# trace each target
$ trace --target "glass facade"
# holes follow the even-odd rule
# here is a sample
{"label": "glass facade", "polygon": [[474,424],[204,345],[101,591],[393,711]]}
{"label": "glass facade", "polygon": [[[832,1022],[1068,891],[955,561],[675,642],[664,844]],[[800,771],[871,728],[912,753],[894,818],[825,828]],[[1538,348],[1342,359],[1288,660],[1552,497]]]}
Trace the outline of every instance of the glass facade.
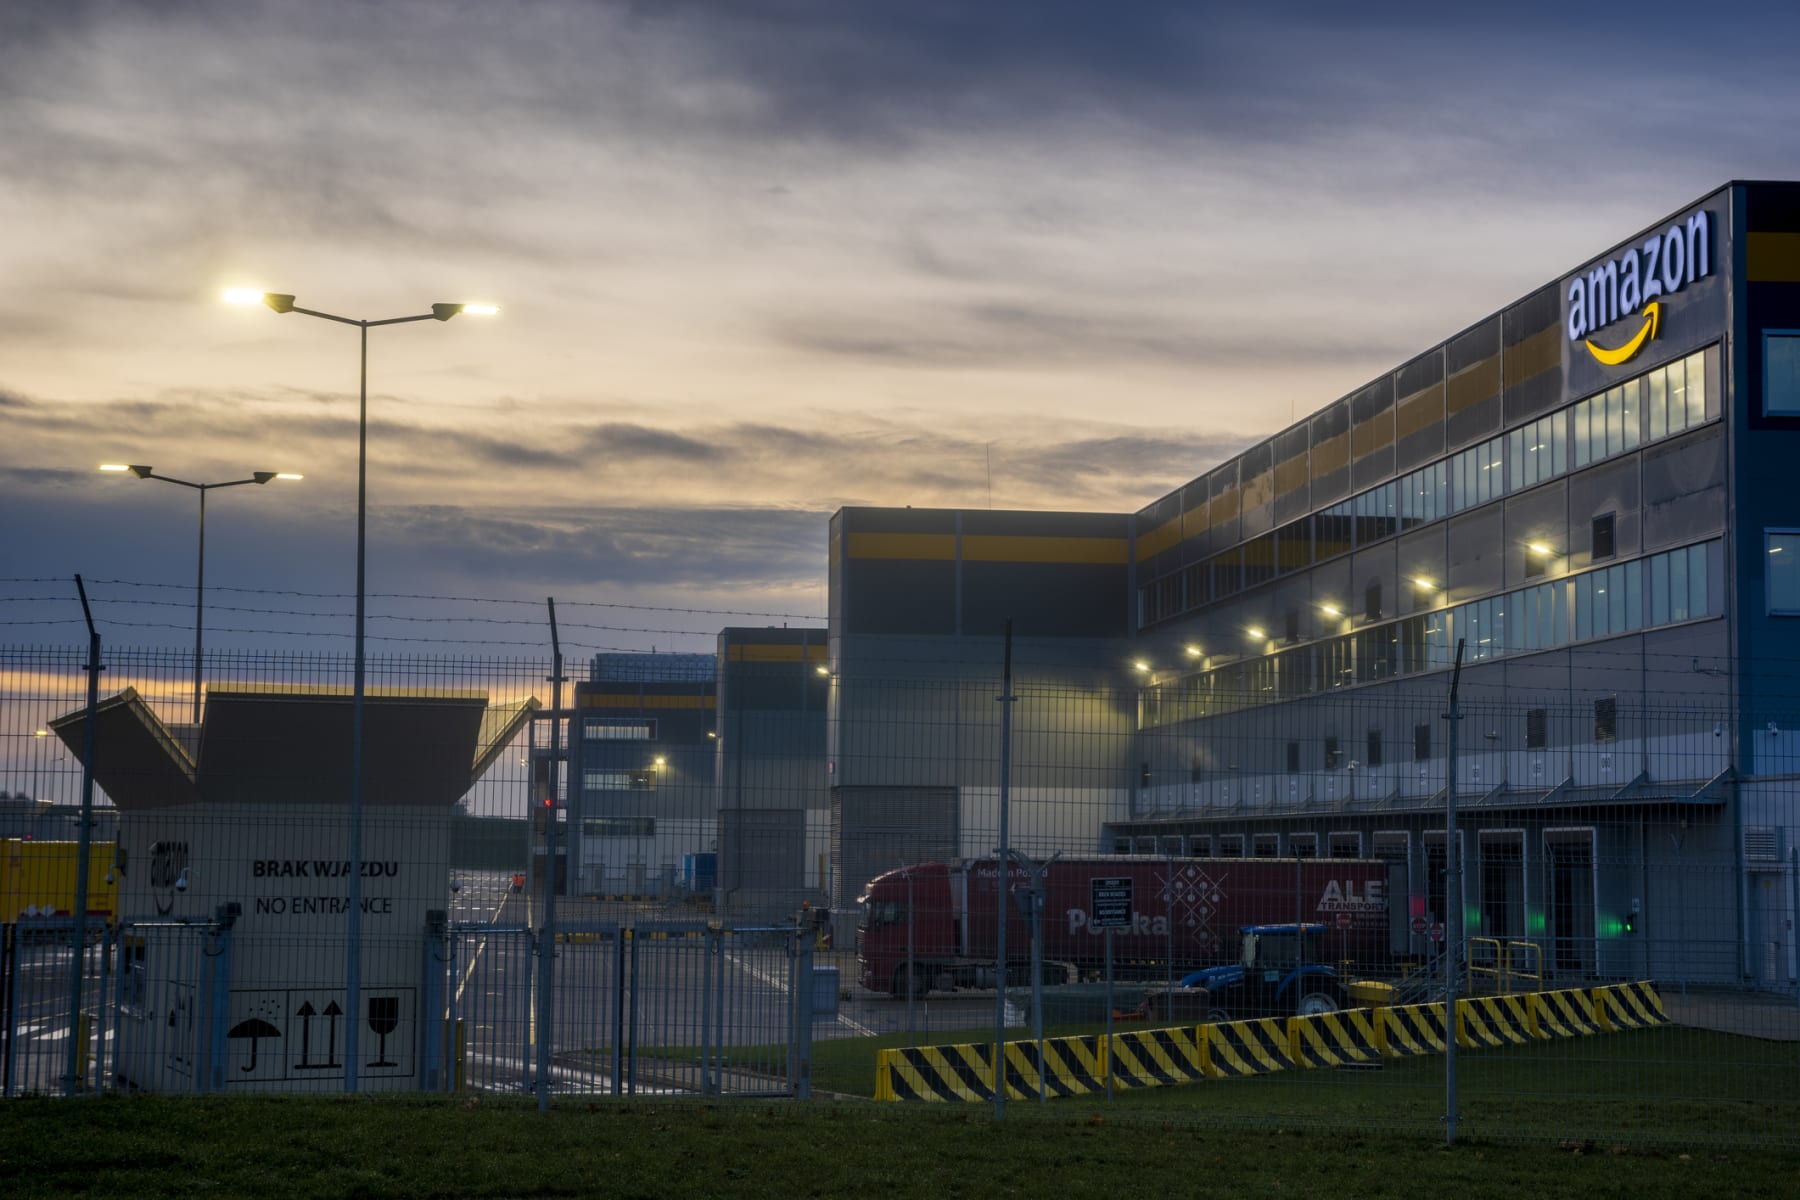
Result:
{"label": "glass facade", "polygon": [[1714,345],[1652,370],[1587,399],[1289,523],[1269,533],[1142,584],[1138,592],[1139,628],[1147,629],[1307,567],[1521,491],[1702,424],[1719,410],[1706,381],[1719,370],[1719,348]]}
{"label": "glass facade", "polygon": [[[1723,542],[1715,539],[1397,621],[1145,687],[1140,694],[1140,727],[1150,728],[1453,665],[1456,640],[1463,639],[1466,663],[1534,652],[1722,614]],[[1800,534],[1770,534],[1772,558],[1800,554]],[[1790,601],[1800,613],[1800,571],[1793,572]]]}

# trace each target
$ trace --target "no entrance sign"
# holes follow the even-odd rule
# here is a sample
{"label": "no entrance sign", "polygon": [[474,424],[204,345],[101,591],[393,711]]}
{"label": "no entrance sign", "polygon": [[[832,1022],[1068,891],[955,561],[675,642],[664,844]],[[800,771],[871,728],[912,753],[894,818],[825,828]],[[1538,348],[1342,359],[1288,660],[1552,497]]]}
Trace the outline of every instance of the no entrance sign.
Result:
{"label": "no entrance sign", "polygon": [[1099,877],[1090,879],[1091,897],[1090,909],[1091,915],[1090,927],[1097,929],[1130,929],[1133,906],[1133,879],[1129,877]]}

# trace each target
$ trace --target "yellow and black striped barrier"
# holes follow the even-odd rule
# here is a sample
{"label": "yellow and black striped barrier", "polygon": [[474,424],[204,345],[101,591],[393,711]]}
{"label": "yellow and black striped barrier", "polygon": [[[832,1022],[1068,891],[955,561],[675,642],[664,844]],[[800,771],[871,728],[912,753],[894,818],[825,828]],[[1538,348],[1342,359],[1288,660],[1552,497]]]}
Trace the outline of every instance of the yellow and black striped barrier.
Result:
{"label": "yellow and black striped barrier", "polygon": [[1490,1048],[1510,1044],[1524,1044],[1537,1038],[1528,994],[1473,997],[1457,1000],[1457,1036],[1459,1046],[1474,1048]]}
{"label": "yellow and black striped barrier", "polygon": [[884,1050],[877,1056],[876,1100],[983,1101],[992,1100],[991,1046],[959,1045],[904,1048]]}
{"label": "yellow and black striped barrier", "polygon": [[[1046,1095],[1073,1096],[1105,1090],[1108,1079],[1119,1088],[1149,1087],[1262,1074],[1294,1067],[1337,1066],[1446,1051],[1452,1035],[1443,1002],[1345,1011],[1305,1017],[1274,1018],[1115,1033],[1111,1039],[1098,1035],[1050,1039],[1042,1044],[1043,1087]],[[1455,1034],[1461,1047],[1486,1048],[1666,1025],[1670,1021],[1652,982],[1642,981],[1591,988],[1464,998],[1456,1003]],[[994,1075],[990,1043],[881,1050],[877,1057],[875,1099],[891,1101],[983,1102],[994,1099]],[[1023,1039],[1006,1043],[1004,1084],[1009,1098],[1030,1099],[1038,1095],[1040,1065],[1037,1044]]]}
{"label": "yellow and black striped barrier", "polygon": [[1444,1004],[1438,1003],[1398,1006],[1380,1010],[1383,1050],[1390,1058],[1443,1052],[1447,1049],[1448,1029]]}
{"label": "yellow and black striped barrier", "polygon": [[1592,993],[1579,989],[1565,989],[1532,994],[1536,1023],[1540,1037],[1570,1037],[1591,1035],[1599,1032]]}
{"label": "yellow and black striped barrier", "polygon": [[1113,1083],[1116,1087],[1150,1087],[1191,1082],[1204,1078],[1201,1055],[1194,1028],[1183,1027],[1113,1033],[1106,1061]]}
{"label": "yellow and black striped barrier", "polygon": [[[1045,1095],[1066,1096],[1087,1094],[1105,1089],[1106,1059],[1103,1035],[1048,1039],[1043,1042],[1043,1086]],[[1039,1093],[1038,1043],[1031,1041],[1010,1041],[1005,1045],[1007,1097],[1018,1099],[1036,1099]]]}
{"label": "yellow and black striped barrier", "polygon": [[1283,1070],[1294,1065],[1286,1019],[1275,1018],[1212,1024],[1200,1027],[1202,1039],[1202,1068],[1207,1076],[1215,1078],[1239,1077]]}
{"label": "yellow and black striped barrier", "polygon": [[1289,1021],[1290,1054],[1293,1062],[1302,1067],[1333,1067],[1379,1061],[1382,1056],[1382,1025],[1378,1012],[1365,1009],[1349,1009],[1341,1011],[1293,1018]]}
{"label": "yellow and black striped barrier", "polygon": [[1654,986],[1647,982],[1636,982],[1593,988],[1593,1006],[1600,1029],[1609,1032],[1667,1024],[1669,1020]]}

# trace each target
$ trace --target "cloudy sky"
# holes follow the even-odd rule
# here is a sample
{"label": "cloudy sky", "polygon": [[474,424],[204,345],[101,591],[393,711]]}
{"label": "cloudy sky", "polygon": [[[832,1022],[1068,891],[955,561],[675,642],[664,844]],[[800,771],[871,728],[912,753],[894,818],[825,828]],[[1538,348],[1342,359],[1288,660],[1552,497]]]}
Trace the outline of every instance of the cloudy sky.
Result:
{"label": "cloudy sky", "polygon": [[[310,630],[339,650],[348,612],[354,560],[356,333],[351,328],[217,302],[227,284],[295,293],[302,305],[368,319],[424,312],[433,301],[494,300],[504,314],[373,331],[370,376],[370,612],[531,619],[536,610],[492,602],[557,596],[571,646],[704,650],[720,624],[823,616],[825,519],[846,504],[1132,510],[1728,179],[1800,174],[1792,6],[1510,4],[1478,17],[1445,17],[1460,6],[774,0],[768,2],[12,0],[0,8],[0,407],[0,642],[40,644],[80,637],[69,576],[92,579],[111,644],[183,646],[191,636],[195,498],[182,488],[95,473],[99,462],[132,462],[200,482],[283,468],[306,480],[213,494],[208,509],[209,646],[253,646]],[[542,643],[542,631],[477,622],[421,626],[430,640]]]}

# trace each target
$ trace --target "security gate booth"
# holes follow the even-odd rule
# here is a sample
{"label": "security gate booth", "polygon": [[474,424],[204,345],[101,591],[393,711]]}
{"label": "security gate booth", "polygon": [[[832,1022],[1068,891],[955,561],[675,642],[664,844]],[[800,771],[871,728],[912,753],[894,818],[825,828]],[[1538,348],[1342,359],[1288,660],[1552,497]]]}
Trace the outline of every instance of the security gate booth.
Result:
{"label": "security gate booth", "polygon": [[[172,730],[129,688],[101,702],[96,721],[95,777],[120,810],[118,846],[112,866],[119,888],[120,942],[114,1075],[121,1084],[156,1091],[337,1091],[346,1088],[351,1026],[357,1029],[356,1083],[361,1091],[441,1087],[444,1008],[442,947],[449,882],[450,817],[457,802],[528,717],[536,700],[491,709],[483,692],[369,689],[364,704],[359,996],[353,1011],[347,993],[349,953],[352,702],[345,689],[266,687],[211,688],[202,726]],[[51,724],[77,755],[84,747],[86,714],[78,711]]]}

